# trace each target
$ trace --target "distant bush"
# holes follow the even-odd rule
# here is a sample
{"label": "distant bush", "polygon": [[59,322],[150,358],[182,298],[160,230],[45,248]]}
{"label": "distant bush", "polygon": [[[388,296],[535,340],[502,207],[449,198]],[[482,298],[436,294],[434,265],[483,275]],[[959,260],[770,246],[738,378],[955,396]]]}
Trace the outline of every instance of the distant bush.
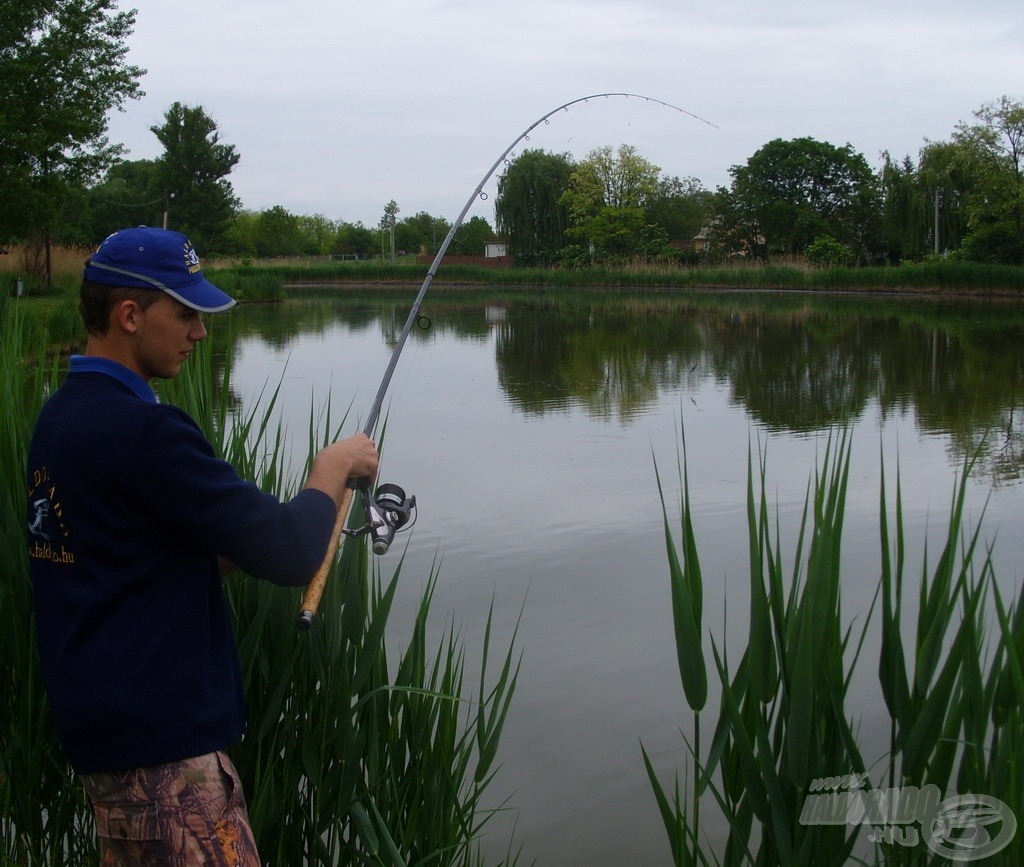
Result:
{"label": "distant bush", "polygon": [[817,237],[808,247],[805,252],[806,259],[809,263],[818,267],[832,267],[852,265],[855,257],[853,251],[832,237],[826,235]]}

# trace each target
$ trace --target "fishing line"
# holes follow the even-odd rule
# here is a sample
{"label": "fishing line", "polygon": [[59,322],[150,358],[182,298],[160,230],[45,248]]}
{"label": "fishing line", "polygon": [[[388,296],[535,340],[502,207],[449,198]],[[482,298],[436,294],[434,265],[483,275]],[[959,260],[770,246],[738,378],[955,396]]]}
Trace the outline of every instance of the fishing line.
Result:
{"label": "fishing line", "polygon": [[[413,326],[429,327],[431,320],[419,313],[422,302],[453,239],[470,209],[477,200],[485,201],[489,198],[483,189],[499,166],[509,166],[515,148],[522,142],[529,142],[531,133],[542,124],[549,125],[552,117],[576,105],[598,99],[619,98],[635,99],[674,110],[717,129],[717,125],[695,114],[663,100],[630,92],[606,92],[575,98],[545,113],[519,134],[494,162],[467,200],[436,253],[413,303],[402,331],[393,349],[363,429],[365,435],[372,438],[386,394],[407,338]],[[374,554],[387,553],[396,533],[415,524],[416,497],[408,497],[398,485],[381,484],[373,496],[369,491],[366,479],[353,483],[362,498],[366,520],[365,526],[355,530],[342,529],[334,534],[325,559],[310,585],[303,603],[299,624],[300,628],[308,629],[315,614],[326,580],[326,574],[334,558],[338,536],[343,533],[350,536],[371,535]],[[339,512],[339,525],[343,528],[348,508],[347,499]]]}

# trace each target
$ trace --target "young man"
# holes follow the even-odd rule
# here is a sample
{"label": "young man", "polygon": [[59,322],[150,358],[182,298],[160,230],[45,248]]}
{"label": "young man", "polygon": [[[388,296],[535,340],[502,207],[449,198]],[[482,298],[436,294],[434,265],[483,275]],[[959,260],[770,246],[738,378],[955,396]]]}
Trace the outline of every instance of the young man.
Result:
{"label": "young man", "polygon": [[196,344],[207,336],[201,314],[227,310],[235,301],[204,278],[198,258],[185,235],[152,228],[132,228],[110,235],[86,264],[79,305],[89,336],[84,355],[72,357],[67,378],[42,409],[29,451],[28,535],[40,655],[45,684],[62,744],[93,805],[103,865],[255,865],[259,862],[237,774],[223,750],[244,733],[245,711],[237,654],[222,588],[222,575],[236,568],[280,585],[306,585],[323,559],[348,478],[374,477],[379,459],[374,444],[363,434],[330,445],[316,456],[303,489],[287,503],[263,493],[219,459],[192,419],[177,408],[158,404],[148,380],[175,377]]}

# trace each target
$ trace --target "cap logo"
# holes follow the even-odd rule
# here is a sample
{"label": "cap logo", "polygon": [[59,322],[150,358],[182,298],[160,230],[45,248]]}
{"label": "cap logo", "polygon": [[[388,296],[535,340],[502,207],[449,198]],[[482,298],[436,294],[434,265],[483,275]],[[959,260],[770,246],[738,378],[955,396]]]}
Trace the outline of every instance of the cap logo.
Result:
{"label": "cap logo", "polygon": [[186,240],[183,249],[184,263],[189,273],[194,274],[200,271],[201,267],[199,259],[190,241]]}

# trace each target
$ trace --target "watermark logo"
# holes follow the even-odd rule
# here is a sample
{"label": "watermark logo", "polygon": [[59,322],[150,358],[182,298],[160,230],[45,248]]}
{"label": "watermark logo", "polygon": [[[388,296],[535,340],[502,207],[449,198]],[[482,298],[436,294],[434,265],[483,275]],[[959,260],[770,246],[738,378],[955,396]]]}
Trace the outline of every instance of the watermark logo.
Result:
{"label": "watermark logo", "polygon": [[883,789],[867,789],[867,773],[815,779],[803,804],[800,820],[803,825],[869,825],[872,829],[868,839],[872,842],[911,847],[923,844],[936,854],[954,861],[979,861],[999,852],[1011,842],[1017,830],[1016,816],[1006,804],[993,796],[974,794],[958,795],[944,798],[936,785],[898,787]]}

